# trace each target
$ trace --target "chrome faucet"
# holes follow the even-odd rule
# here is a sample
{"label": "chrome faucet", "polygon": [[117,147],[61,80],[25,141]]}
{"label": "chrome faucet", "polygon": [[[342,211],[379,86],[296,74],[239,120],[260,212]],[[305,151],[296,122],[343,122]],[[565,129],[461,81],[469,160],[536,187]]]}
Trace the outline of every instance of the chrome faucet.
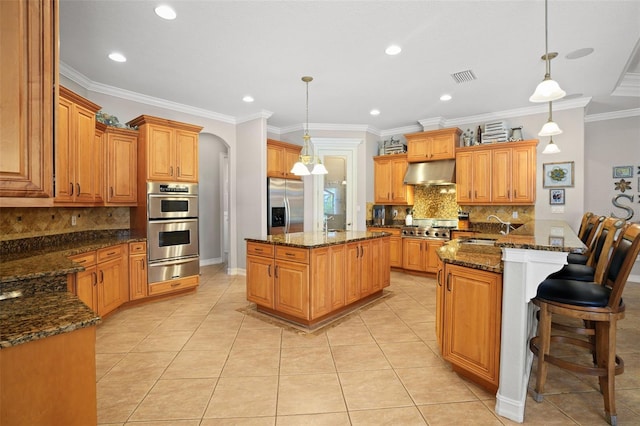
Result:
{"label": "chrome faucet", "polygon": [[325,215],[324,217],[323,228],[323,232],[325,232],[325,234],[328,230],[328,221],[333,219],[333,216]]}
{"label": "chrome faucet", "polygon": [[501,231],[499,232],[503,235],[508,235],[510,231],[511,227],[511,223],[509,222],[505,222],[495,215],[490,215],[487,217],[487,221],[488,221],[492,218],[494,218],[503,225],[505,225],[506,229],[506,233],[505,231]]}

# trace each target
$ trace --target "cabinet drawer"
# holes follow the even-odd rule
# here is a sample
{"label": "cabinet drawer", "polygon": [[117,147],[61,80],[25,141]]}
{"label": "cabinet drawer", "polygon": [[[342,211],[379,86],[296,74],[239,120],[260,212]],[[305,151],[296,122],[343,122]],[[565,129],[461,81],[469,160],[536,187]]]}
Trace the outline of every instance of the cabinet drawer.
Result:
{"label": "cabinet drawer", "polygon": [[68,258],[75,262],[84,266],[90,266],[95,265],[96,261],[96,254],[95,250],[90,252],[85,253],[78,255],[71,256]]}
{"label": "cabinet drawer", "polygon": [[129,253],[130,255],[147,253],[146,252],[146,243],[144,242],[133,242],[129,243]]}
{"label": "cabinet drawer", "polygon": [[192,276],[174,280],[166,281],[149,285],[149,289],[148,290],[149,296],[172,292],[176,291],[190,288],[198,286],[199,282],[199,275],[194,275],[196,276]]}
{"label": "cabinet drawer", "polygon": [[253,255],[269,257],[274,257],[274,246],[270,244],[263,244],[252,242],[247,242],[247,255]]}
{"label": "cabinet drawer", "polygon": [[276,246],[275,252],[275,256],[277,259],[293,261],[304,263],[309,263],[309,249],[296,248],[280,246]]}
{"label": "cabinet drawer", "polygon": [[97,250],[97,261],[98,263],[118,258],[122,256],[125,252],[124,245],[120,244],[121,245],[117,245]]}

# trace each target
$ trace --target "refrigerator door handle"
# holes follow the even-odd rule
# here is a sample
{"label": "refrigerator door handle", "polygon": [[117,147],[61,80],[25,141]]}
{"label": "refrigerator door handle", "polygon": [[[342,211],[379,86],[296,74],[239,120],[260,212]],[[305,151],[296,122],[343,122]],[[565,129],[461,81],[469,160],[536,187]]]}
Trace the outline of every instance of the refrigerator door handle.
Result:
{"label": "refrigerator door handle", "polygon": [[285,234],[289,233],[290,213],[290,208],[288,200],[285,195],[284,201],[285,213],[285,219],[284,232]]}

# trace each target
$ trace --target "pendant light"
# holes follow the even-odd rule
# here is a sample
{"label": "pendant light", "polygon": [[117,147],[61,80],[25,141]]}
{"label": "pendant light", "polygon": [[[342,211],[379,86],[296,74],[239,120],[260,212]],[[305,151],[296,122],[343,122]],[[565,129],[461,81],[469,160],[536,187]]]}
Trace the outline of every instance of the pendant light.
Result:
{"label": "pendant light", "polygon": [[542,152],[544,154],[555,154],[561,152],[561,151],[557,145],[553,142],[553,139],[551,135],[549,142]]}
{"label": "pendant light", "polygon": [[538,134],[540,136],[549,136],[558,135],[564,132],[559,128],[558,124],[553,121],[552,114],[552,102],[548,102],[549,106],[549,114],[548,121],[544,124],[542,128]]}
{"label": "pendant light", "polygon": [[557,52],[553,52],[549,53],[548,48],[548,0],[545,0],[545,53],[542,57],[546,65],[546,72],[543,81],[538,84],[534,93],[529,99],[532,102],[549,102],[563,98],[566,94],[566,92],[562,90],[557,82],[551,79],[550,65],[550,61],[558,55]]}
{"label": "pendant light", "polygon": [[[310,137],[308,132],[309,128],[309,121],[308,117],[309,106],[308,85],[314,78],[310,76],[303,76],[302,80],[306,85],[306,123],[305,132],[303,138],[303,147],[300,154],[298,162],[295,163],[291,171],[294,175],[305,176],[310,174],[319,175],[328,173],[327,168],[322,164],[320,157],[316,157],[310,145]],[[309,168],[312,164],[314,166],[310,173]]]}

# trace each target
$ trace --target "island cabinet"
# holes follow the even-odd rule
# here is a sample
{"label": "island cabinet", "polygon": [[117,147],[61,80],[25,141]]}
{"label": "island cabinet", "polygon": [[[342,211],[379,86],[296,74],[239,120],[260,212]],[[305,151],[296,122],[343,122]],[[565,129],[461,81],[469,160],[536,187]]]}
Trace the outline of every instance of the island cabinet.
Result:
{"label": "island cabinet", "polygon": [[468,376],[491,391],[496,391],[499,383],[500,348],[501,334],[502,274],[475,269],[447,263],[444,267],[444,274],[438,274],[438,279],[436,295],[437,301],[436,328],[444,359],[450,362],[456,372]]}
{"label": "island cabinet", "polygon": [[402,238],[403,250],[403,269],[411,271],[431,273],[436,273],[438,260],[437,249],[443,245],[445,241],[439,240],[433,240],[413,238]]}
{"label": "island cabinet", "polygon": [[456,148],[459,144],[461,130],[457,128],[446,128],[437,130],[427,131],[409,134],[404,135],[407,141],[407,158],[408,162],[420,162],[431,161],[455,158]]}
{"label": "island cabinet", "polygon": [[390,284],[389,252],[389,237],[375,238],[337,244],[320,244],[314,247],[304,248],[251,241],[247,242],[246,282],[247,300],[256,303],[258,310],[310,327],[347,309],[354,308],[373,297]]}
{"label": "island cabinet", "polygon": [[267,177],[271,177],[301,180],[301,176],[294,175],[291,171],[294,165],[299,159],[302,147],[298,145],[288,143],[272,139],[267,139]]}
{"label": "island cabinet", "polygon": [[389,240],[389,264],[391,268],[403,268],[403,252],[401,232],[401,228],[391,228],[383,227],[379,228],[375,227],[368,227],[367,230],[371,232],[385,232],[391,234]]}
{"label": "island cabinet", "polygon": [[44,0],[28,1],[0,1],[0,35],[2,54],[2,112],[0,116],[0,127],[2,134],[0,141],[0,207],[20,206],[53,206],[53,156],[55,89],[58,74],[57,63],[58,29],[58,1]]}
{"label": "island cabinet", "polygon": [[96,112],[100,110],[99,106],[61,86],[59,90],[59,96],[57,120],[57,136],[55,140],[55,203],[77,203],[85,205],[93,205],[96,200],[100,201],[102,192],[99,176],[103,159],[102,144],[96,140]]}
{"label": "island cabinet", "polygon": [[146,115],[142,115],[126,123],[130,126],[137,126],[139,130],[138,168],[145,178],[149,181],[176,182],[198,182],[198,136],[203,127]]}
{"label": "island cabinet", "polygon": [[493,144],[459,148],[456,154],[456,165],[457,203],[464,205],[530,205],[535,204],[536,183],[536,154],[537,140]]}
{"label": "island cabinet", "polygon": [[394,154],[374,157],[374,203],[379,204],[406,205],[412,205],[414,202],[414,186],[404,184],[404,177],[406,173],[408,165],[406,154]]}

